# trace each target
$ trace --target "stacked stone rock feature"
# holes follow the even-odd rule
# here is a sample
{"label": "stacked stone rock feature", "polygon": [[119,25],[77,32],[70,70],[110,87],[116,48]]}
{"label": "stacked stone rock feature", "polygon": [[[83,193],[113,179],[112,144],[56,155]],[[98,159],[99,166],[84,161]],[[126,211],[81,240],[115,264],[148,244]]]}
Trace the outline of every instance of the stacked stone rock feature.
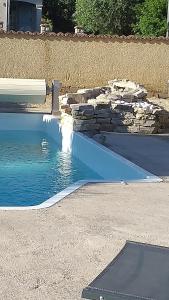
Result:
{"label": "stacked stone rock feature", "polygon": [[147,93],[146,89],[141,85],[137,83],[124,79],[123,80],[119,80],[115,79],[108,82],[109,85],[111,89],[111,94],[113,94],[117,95],[118,92],[120,99],[118,100],[122,100],[128,102],[134,102],[146,99]]}
{"label": "stacked stone rock feature", "polygon": [[95,105],[95,111],[96,121],[100,126],[100,131],[112,131],[114,130],[114,126],[111,122],[112,117],[112,113],[111,102],[109,101],[105,102],[101,102],[97,101]]}
{"label": "stacked stone rock feature", "polygon": [[153,105],[146,100],[147,92],[143,86],[126,80],[114,80],[109,82],[109,86],[100,88],[80,90],[76,93],[68,94],[60,97],[60,105],[64,118],[68,115],[72,117],[73,129],[74,131],[98,133],[102,131],[106,131],[123,133],[127,132],[132,133],[150,134],[166,132],[169,128],[169,113],[157,106]]}
{"label": "stacked stone rock feature", "polygon": [[60,102],[60,106],[73,104],[82,103],[87,103],[88,99],[96,98],[99,95],[108,91],[110,92],[111,88],[109,87],[95,87],[97,88],[89,89],[80,89],[76,92],[78,93],[68,93],[59,97]]}
{"label": "stacked stone rock feature", "polygon": [[110,105],[101,104],[97,105],[93,105],[89,104],[86,105],[82,104],[73,104],[70,106],[72,110],[71,114],[73,119],[73,130],[76,131],[102,131],[100,130],[112,131],[114,127],[111,123],[112,110],[110,106]]}
{"label": "stacked stone rock feature", "polygon": [[76,131],[87,131],[100,129],[99,128],[98,124],[96,124],[96,119],[94,115],[94,108],[92,105],[86,104],[74,104],[70,105],[71,109],[72,109],[73,125],[73,130]]}

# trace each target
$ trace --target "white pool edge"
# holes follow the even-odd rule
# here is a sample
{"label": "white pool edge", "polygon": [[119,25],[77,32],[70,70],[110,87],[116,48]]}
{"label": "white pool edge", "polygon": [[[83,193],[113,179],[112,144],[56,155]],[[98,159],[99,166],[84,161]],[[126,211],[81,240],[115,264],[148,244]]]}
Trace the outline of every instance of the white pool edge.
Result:
{"label": "white pool edge", "polygon": [[42,203],[38,205],[32,206],[24,206],[18,207],[20,206],[12,207],[4,207],[6,206],[0,207],[0,211],[12,211],[35,210],[48,208],[53,206],[83,186],[89,184],[95,183],[95,184],[99,183],[103,183],[120,184],[141,183],[153,183],[162,182],[164,181],[160,178],[156,177],[156,178],[153,177],[151,178],[139,180],[117,181],[99,180],[81,180],[76,182],[47,200]]}

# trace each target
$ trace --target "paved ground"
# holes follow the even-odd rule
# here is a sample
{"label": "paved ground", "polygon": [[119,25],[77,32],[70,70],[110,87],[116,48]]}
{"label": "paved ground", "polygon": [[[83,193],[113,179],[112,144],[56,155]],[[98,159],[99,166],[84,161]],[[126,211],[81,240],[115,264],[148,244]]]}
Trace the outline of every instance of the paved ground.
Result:
{"label": "paved ground", "polygon": [[141,183],[125,185],[123,184],[93,184],[82,188],[66,198],[58,204],[46,210],[17,212],[18,211],[0,211],[0,299],[13,299],[22,300],[26,299],[37,300],[80,300],[82,289],[109,263],[122,247],[127,239],[162,245],[169,246],[169,224],[168,220],[169,202],[169,182],[161,183]]}
{"label": "paved ground", "polygon": [[121,155],[145,169],[150,172],[158,176],[163,177],[169,177],[169,135],[160,135],[142,136],[135,134],[127,134],[109,133],[103,134],[106,138],[104,142],[106,146]]}

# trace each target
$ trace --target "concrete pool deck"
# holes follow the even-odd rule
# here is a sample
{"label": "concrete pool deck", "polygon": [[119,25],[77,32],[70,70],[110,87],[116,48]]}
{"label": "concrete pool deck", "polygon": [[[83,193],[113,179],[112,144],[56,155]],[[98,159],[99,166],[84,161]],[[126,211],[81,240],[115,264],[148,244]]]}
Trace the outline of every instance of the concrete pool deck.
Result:
{"label": "concrete pool deck", "polygon": [[107,133],[102,133],[105,137],[104,145],[110,149],[121,155],[144,169],[157,176],[161,177],[165,180],[169,180],[169,134],[163,135],[145,135],[129,134]]}
{"label": "concrete pool deck", "polygon": [[54,300],[80,300],[82,289],[96,277],[106,265],[110,262],[123,246],[126,240],[131,240],[167,246],[169,246],[169,224],[168,220],[169,202],[169,182],[162,182],[160,183],[152,183],[108,184],[91,184],[81,188],[57,204],[50,208],[36,211],[0,211],[0,280],[1,284],[0,293],[0,299],[13,299],[21,300],[25,299]]}

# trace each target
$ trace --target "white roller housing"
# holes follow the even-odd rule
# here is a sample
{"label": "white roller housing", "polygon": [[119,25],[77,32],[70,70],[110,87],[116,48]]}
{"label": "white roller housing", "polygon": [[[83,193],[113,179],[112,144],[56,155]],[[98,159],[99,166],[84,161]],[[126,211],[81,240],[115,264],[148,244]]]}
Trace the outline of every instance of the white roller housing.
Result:
{"label": "white roller housing", "polygon": [[46,84],[45,80],[27,79],[22,79],[4,78],[0,78],[0,102],[8,102],[23,103],[27,103],[40,104],[45,102],[46,98]]}

